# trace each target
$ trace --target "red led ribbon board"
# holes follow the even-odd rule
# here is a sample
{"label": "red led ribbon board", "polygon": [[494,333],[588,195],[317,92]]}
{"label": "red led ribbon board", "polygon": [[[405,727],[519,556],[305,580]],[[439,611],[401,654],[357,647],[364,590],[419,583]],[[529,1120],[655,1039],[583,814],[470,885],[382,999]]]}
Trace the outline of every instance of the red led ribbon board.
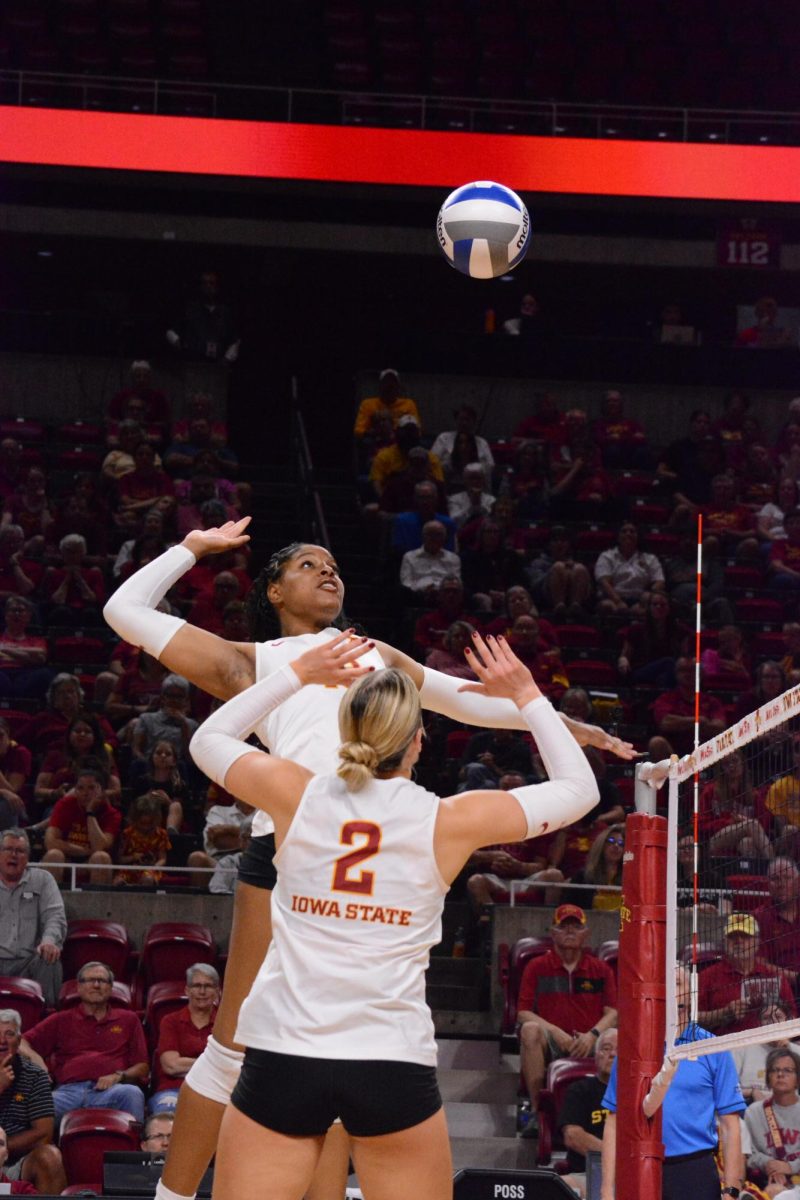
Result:
{"label": "red led ribbon board", "polygon": [[800,203],[800,148],[550,138],[201,119],[0,106],[0,162],[189,174],[347,182],[449,189],[471,179],[494,179],[523,192],[786,203]]}

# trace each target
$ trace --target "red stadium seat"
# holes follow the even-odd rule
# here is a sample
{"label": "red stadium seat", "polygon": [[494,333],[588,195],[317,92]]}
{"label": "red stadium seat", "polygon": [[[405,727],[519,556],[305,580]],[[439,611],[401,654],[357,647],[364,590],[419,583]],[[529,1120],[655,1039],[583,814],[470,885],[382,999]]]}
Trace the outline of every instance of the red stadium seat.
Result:
{"label": "red stadium seat", "polygon": [[144,1021],[150,1047],[154,1049],[157,1043],[160,1024],[164,1016],[185,1006],[188,1001],[188,996],[184,980],[166,980],[154,984],[150,987],[147,996]]}
{"label": "red stadium seat", "polygon": [[139,1150],[140,1132],[138,1123],[130,1114],[114,1109],[91,1108],[74,1110],[65,1114],[61,1122],[59,1142],[67,1179],[73,1182],[80,1181],[94,1188],[102,1188],[103,1178],[103,1160],[106,1152]]}
{"label": "red stadium seat", "polygon": [[29,418],[20,417],[0,420],[0,438],[12,437],[21,442],[40,442],[44,440],[45,434],[45,428],[41,422]]}
{"label": "red stadium seat", "polygon": [[598,647],[602,639],[596,627],[579,625],[558,625],[556,629],[561,646],[565,648],[581,648],[590,649]]}
{"label": "red stadium seat", "polygon": [[[115,979],[109,1001],[109,1006],[124,1009],[132,1009],[132,999],[130,986]],[[76,1006],[80,1001],[77,979],[68,979],[62,985],[58,997],[59,1009],[67,1008]]]}
{"label": "red stadium seat", "polygon": [[524,968],[531,959],[545,953],[553,947],[551,937],[526,937],[518,940],[510,949],[506,943],[499,946],[499,965],[500,983],[504,992],[504,1011],[501,1031],[502,1035],[513,1035],[516,1027],[517,1005],[518,995]]}
{"label": "red stadium seat", "polygon": [[45,1016],[45,1001],[41,986],[34,980],[18,977],[0,977],[0,1008],[12,1008],[20,1014],[23,1032],[33,1027]]}
{"label": "red stadium seat", "polygon": [[[720,948],[716,943],[698,943],[696,956],[698,971],[702,971],[706,967],[720,960],[722,956]],[[689,967],[694,960],[694,952],[691,942],[683,947],[678,956],[680,962]]]}
{"label": "red stadium seat", "polygon": [[202,962],[217,966],[217,949],[210,931],[204,926],[186,922],[165,922],[153,925],[146,934],[141,954],[141,973],[145,987],[166,980],[183,980],[187,969],[195,962]]}
{"label": "red stadium seat", "polygon": [[579,554],[597,554],[614,546],[616,539],[616,532],[612,529],[594,527],[577,532],[574,539],[575,552]]}
{"label": "red stadium seat", "polygon": [[545,1088],[540,1093],[537,1110],[539,1118],[539,1136],[537,1150],[537,1164],[543,1166],[549,1164],[554,1150],[564,1150],[565,1146],[558,1125],[558,1117],[568,1088],[574,1081],[595,1073],[595,1058],[578,1060],[566,1059],[557,1060],[549,1065]]}
{"label": "red stadium seat", "polygon": [[51,661],[64,664],[72,664],[97,663],[106,664],[108,660],[108,648],[100,638],[77,635],[58,637],[51,639],[50,650]]}
{"label": "red stadium seat", "polygon": [[753,596],[749,596],[735,601],[735,608],[737,621],[750,622],[766,622],[772,624],[782,622],[784,618],[784,607],[781,602],[767,597]]}
{"label": "red stadium seat", "polygon": [[461,758],[474,734],[473,730],[454,729],[450,731],[447,736],[446,745],[446,754],[447,758]]}
{"label": "red stadium seat", "polygon": [[92,961],[100,961],[107,965],[118,979],[126,976],[131,950],[126,929],[120,923],[99,919],[70,920],[63,950],[62,960],[65,979],[74,978],[85,963]]}
{"label": "red stadium seat", "polygon": [[572,686],[579,685],[583,686],[614,687],[618,678],[611,664],[600,659],[578,658],[565,663],[563,669]]}

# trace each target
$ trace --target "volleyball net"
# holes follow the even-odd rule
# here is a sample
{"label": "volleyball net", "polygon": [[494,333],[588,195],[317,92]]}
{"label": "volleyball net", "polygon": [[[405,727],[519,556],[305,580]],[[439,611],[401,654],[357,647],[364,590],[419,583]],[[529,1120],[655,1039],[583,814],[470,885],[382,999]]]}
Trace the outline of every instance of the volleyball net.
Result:
{"label": "volleyball net", "polygon": [[[778,907],[800,891],[800,687],[795,687],[730,726],[684,758],[659,765],[668,778],[666,949],[666,1041],[673,1058],[687,1058],[800,1034],[793,982],[800,955],[800,933],[779,916]],[[688,1031],[683,1011],[680,1022],[674,988],[670,986],[676,962],[686,966],[690,981]],[[714,1036],[694,1043],[691,1030],[696,1024]]]}

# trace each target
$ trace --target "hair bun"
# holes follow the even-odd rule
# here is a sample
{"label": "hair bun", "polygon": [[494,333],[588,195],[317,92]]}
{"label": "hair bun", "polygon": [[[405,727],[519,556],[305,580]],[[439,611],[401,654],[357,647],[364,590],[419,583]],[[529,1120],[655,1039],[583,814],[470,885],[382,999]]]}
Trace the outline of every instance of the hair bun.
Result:
{"label": "hair bun", "polygon": [[380,760],[376,748],[362,741],[350,741],[342,744],[339,750],[339,755],[343,762],[365,767],[371,774],[377,769]]}

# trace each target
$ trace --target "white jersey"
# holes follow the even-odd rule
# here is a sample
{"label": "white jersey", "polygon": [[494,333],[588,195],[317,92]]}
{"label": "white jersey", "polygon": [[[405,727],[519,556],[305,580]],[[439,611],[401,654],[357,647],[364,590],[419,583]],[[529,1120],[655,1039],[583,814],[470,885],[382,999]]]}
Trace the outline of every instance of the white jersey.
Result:
{"label": "white jersey", "polygon": [[425,998],[425,976],[431,948],[441,941],[441,917],[447,886],[438,869],[432,847],[439,798],[404,777],[370,781],[360,792],[350,792],[336,775],[315,776],[307,785],[283,844],[275,856],[279,879],[272,894],[273,941],[249,995],[240,1010],[236,1041],[248,1047],[309,1057],[437,1063],[434,1027]]}
{"label": "white jersey", "polygon": [[[341,686],[307,685],[280,705],[262,721],[255,731],[264,746],[272,753],[300,764],[315,774],[328,774],[336,769],[340,741],[338,723],[339,706],[346,689]],[[316,634],[310,633],[255,644],[255,680],[259,681],[284,665],[292,662],[308,649],[339,636],[341,631],[330,627]],[[274,831],[274,823],[268,814],[259,809],[253,818],[252,835],[260,836]],[[384,669],[385,663],[377,650],[373,649],[360,657],[358,663]]]}

